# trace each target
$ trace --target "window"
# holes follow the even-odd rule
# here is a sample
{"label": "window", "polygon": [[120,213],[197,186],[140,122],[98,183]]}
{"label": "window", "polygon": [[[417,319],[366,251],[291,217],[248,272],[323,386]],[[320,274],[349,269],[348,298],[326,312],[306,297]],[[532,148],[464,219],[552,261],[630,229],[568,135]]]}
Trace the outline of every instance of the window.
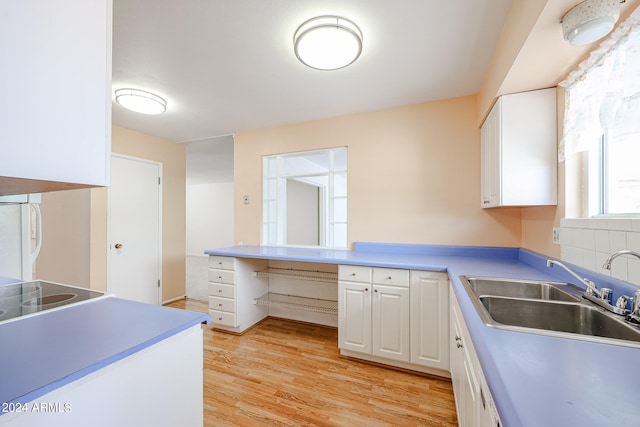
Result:
{"label": "window", "polygon": [[583,185],[587,199],[583,216],[640,214],[640,9],[637,9],[584,63],[561,84],[566,90],[565,120],[559,154],[561,161],[578,153],[583,152],[583,165],[586,169]]}
{"label": "window", "polygon": [[263,157],[263,213],[262,244],[269,245],[317,246],[347,248],[347,148],[333,149],[268,156]]}

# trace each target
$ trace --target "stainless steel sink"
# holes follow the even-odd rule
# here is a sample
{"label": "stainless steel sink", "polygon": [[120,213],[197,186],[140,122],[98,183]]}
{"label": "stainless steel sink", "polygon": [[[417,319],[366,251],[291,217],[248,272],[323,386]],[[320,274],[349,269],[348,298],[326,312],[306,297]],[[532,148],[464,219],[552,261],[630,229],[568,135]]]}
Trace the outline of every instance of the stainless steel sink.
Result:
{"label": "stainless steel sink", "polygon": [[622,320],[616,319],[604,311],[598,308],[579,303],[569,303],[486,296],[480,296],[480,301],[487,311],[493,323],[515,327],[539,329],[561,333],[578,334],[620,340],[635,341],[640,347],[640,330],[627,324]]}
{"label": "stainless steel sink", "polygon": [[581,289],[573,285],[565,283],[504,279],[498,278],[461,276],[463,285],[482,321],[488,326],[501,329],[591,341],[640,348],[640,328],[625,322],[624,317],[613,314],[581,298]]}
{"label": "stainless steel sink", "polygon": [[469,287],[476,296],[489,295],[520,298],[562,301],[581,301],[581,290],[575,286],[567,283],[526,280],[462,276],[463,283]]}

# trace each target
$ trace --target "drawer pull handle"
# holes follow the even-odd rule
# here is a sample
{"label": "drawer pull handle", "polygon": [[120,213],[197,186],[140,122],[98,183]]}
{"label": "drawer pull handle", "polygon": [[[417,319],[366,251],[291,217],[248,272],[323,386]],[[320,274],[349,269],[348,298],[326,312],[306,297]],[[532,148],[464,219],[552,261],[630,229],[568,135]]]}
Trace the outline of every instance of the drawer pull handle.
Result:
{"label": "drawer pull handle", "polygon": [[379,291],[376,289],[374,289],[374,292],[376,293]]}
{"label": "drawer pull handle", "polygon": [[224,319],[221,317],[219,317],[218,320],[220,320],[220,321]]}
{"label": "drawer pull handle", "polygon": [[222,290],[218,290],[219,293],[222,293]]}
{"label": "drawer pull handle", "polygon": [[392,276],[389,276],[385,279],[389,280],[392,280]]}
{"label": "drawer pull handle", "polygon": [[222,277],[223,276],[218,276],[218,280],[219,278],[221,281]]}
{"label": "drawer pull handle", "polygon": [[367,288],[366,288],[364,289],[366,293],[369,289]]}
{"label": "drawer pull handle", "polygon": [[356,273],[351,273],[351,276],[354,277],[356,276]]}
{"label": "drawer pull handle", "polygon": [[222,307],[222,304],[221,303],[217,304],[220,306],[218,307]]}

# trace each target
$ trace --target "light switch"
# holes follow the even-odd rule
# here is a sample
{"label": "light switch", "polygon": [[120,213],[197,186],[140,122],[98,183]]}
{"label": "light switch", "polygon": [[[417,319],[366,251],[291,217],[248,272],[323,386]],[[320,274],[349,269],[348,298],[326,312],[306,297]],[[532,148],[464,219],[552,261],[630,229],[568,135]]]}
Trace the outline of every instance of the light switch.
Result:
{"label": "light switch", "polygon": [[243,198],[243,203],[247,205],[250,203],[249,197],[248,195],[244,195]]}

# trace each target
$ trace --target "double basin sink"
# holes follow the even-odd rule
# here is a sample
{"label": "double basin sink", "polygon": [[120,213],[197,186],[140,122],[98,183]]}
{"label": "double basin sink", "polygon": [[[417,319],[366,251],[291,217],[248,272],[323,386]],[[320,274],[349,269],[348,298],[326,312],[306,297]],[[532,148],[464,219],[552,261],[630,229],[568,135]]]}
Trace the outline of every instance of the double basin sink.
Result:
{"label": "double basin sink", "polygon": [[582,290],[572,284],[542,281],[534,281],[481,277],[461,276],[461,281],[482,321],[488,326],[508,330],[592,341],[640,348],[640,329],[625,322],[623,317],[608,312],[582,298]]}

